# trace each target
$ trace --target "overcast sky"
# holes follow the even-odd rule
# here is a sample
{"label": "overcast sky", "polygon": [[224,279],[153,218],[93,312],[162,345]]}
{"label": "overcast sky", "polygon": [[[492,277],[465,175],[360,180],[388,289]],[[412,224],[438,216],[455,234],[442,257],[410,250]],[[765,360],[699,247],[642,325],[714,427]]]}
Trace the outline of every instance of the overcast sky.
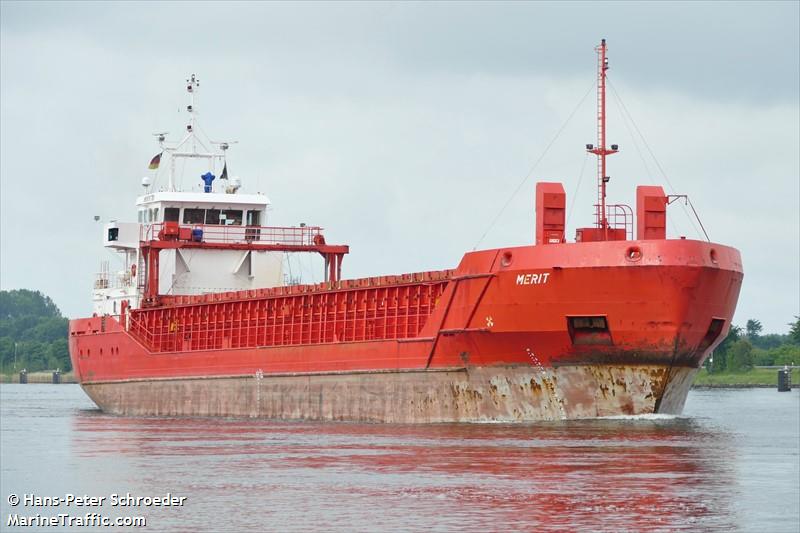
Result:
{"label": "overcast sky", "polygon": [[[43,3],[2,1],[0,11],[0,284],[3,289],[30,288],[49,294],[68,317],[91,313],[91,281],[106,253],[101,246],[101,227],[92,217],[135,221],[134,202],[149,160],[158,150],[151,133],[170,130],[174,139],[184,128],[185,77],[196,72],[202,82],[197,104],[203,129],[213,137],[240,141],[229,152],[229,173],[241,176],[245,192],[265,192],[274,204],[269,223],[288,226],[302,222],[325,226],[328,241],[352,245],[343,267],[346,278],[449,268],[474,247],[590,87],[595,76],[595,46],[603,36],[609,44],[610,79],[634,122],[626,121],[613,95],[609,101],[609,141],[620,144],[622,153],[609,159],[610,201],[633,204],[636,184],[663,184],[669,193],[688,193],[713,241],[741,249],[746,276],[734,323],[760,318],[767,332],[783,332],[800,309],[800,143],[799,2],[665,3],[297,3]],[[527,244],[533,239],[533,188],[536,180],[563,180],[570,206],[568,235],[593,221],[594,161],[587,159],[582,146],[595,141],[594,94],[590,94],[481,243],[480,248]],[[671,206],[669,236],[699,237],[683,208]]]}

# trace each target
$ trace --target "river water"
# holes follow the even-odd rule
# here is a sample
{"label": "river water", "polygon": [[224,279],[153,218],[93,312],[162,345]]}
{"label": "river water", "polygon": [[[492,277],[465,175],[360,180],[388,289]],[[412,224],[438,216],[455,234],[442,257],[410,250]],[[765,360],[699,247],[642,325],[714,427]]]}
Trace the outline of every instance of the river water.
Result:
{"label": "river water", "polygon": [[[332,423],[291,423],[234,419],[124,418],[102,414],[76,385],[6,385],[0,385],[0,406],[2,531],[98,531],[91,512],[111,520],[144,517],[147,527],[114,527],[120,531],[443,531],[800,531],[800,390],[780,394],[775,389],[692,390],[683,417],[656,416],[518,425],[492,424],[415,426]],[[67,498],[68,494],[104,498],[98,505],[41,505],[29,495]],[[50,517],[67,514],[73,526],[21,526],[18,517]],[[135,497],[162,498],[168,493],[181,505],[155,506]],[[16,506],[9,505],[13,495],[21,499]]]}

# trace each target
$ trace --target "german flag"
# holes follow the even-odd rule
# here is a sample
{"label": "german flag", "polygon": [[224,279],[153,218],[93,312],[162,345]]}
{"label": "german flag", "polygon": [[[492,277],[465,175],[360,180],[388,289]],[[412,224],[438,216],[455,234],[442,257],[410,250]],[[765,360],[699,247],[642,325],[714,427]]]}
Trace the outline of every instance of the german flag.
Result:
{"label": "german flag", "polygon": [[153,157],[150,162],[148,168],[152,170],[158,169],[163,152],[161,152]]}

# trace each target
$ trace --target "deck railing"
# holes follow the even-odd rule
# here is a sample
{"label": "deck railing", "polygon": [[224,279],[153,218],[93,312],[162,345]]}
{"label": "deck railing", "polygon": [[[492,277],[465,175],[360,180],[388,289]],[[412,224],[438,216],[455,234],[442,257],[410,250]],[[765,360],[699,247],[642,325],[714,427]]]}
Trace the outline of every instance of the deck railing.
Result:
{"label": "deck railing", "polygon": [[[608,223],[608,227],[612,229],[624,229],[627,240],[633,240],[633,211],[631,207],[625,204],[608,204],[606,207],[606,219]],[[600,209],[600,204],[594,204],[595,213],[596,218]]]}
{"label": "deck railing", "polygon": [[159,240],[189,240],[198,242],[219,243],[246,243],[257,242],[270,245],[301,246],[312,246],[324,241],[321,227],[313,226],[280,227],[262,226],[194,224],[180,224],[176,222],[153,223],[141,227],[140,240],[144,241]]}
{"label": "deck railing", "polygon": [[95,274],[94,285],[93,283],[94,289],[119,289],[133,286],[133,280],[130,271],[118,272],[101,271]]}

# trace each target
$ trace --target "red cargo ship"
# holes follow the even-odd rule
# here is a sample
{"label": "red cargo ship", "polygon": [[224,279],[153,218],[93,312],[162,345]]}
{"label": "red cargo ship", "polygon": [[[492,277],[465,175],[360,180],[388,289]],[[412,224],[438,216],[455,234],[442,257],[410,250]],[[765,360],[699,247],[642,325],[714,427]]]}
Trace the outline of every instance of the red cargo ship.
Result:
{"label": "red cargo ship", "polygon": [[[202,141],[195,132],[194,96],[200,84],[194,75],[187,82],[190,119],[184,139],[171,148],[159,134],[161,150],[150,165],[158,169],[164,151],[172,157],[168,186],[157,192],[150,178],[143,179],[145,194],[138,199],[139,221],[131,224],[113,222],[105,227],[105,245],[121,254],[125,268],[114,275],[105,267],[94,284],[95,316],[71,321],[69,343],[74,372],[87,394],[104,411],[129,415],[241,416],[299,419],[399,422],[515,421],[681,412],[695,372],[729,329],[744,275],[738,250],[712,242],[666,238],[666,207],[674,199],[657,186],[637,186],[635,229],[631,207],[606,205],[606,157],[618,149],[605,140],[606,41],[598,47],[598,142],[586,149],[598,157],[598,198],[595,227],[577,229],[576,242],[565,241],[565,192],[560,182],[536,184],[536,245],[470,252],[453,270],[341,280],[341,265],[348,246],[327,244],[320,227],[281,228],[262,225],[269,201],[263,196],[238,194],[239,180],[228,179],[225,154],[231,143]],[[325,282],[309,285],[285,284],[280,259],[287,253],[319,253],[325,260]],[[180,157],[209,162],[202,192],[176,191],[173,168]],[[219,162],[224,166],[216,190],[214,170]]]}

